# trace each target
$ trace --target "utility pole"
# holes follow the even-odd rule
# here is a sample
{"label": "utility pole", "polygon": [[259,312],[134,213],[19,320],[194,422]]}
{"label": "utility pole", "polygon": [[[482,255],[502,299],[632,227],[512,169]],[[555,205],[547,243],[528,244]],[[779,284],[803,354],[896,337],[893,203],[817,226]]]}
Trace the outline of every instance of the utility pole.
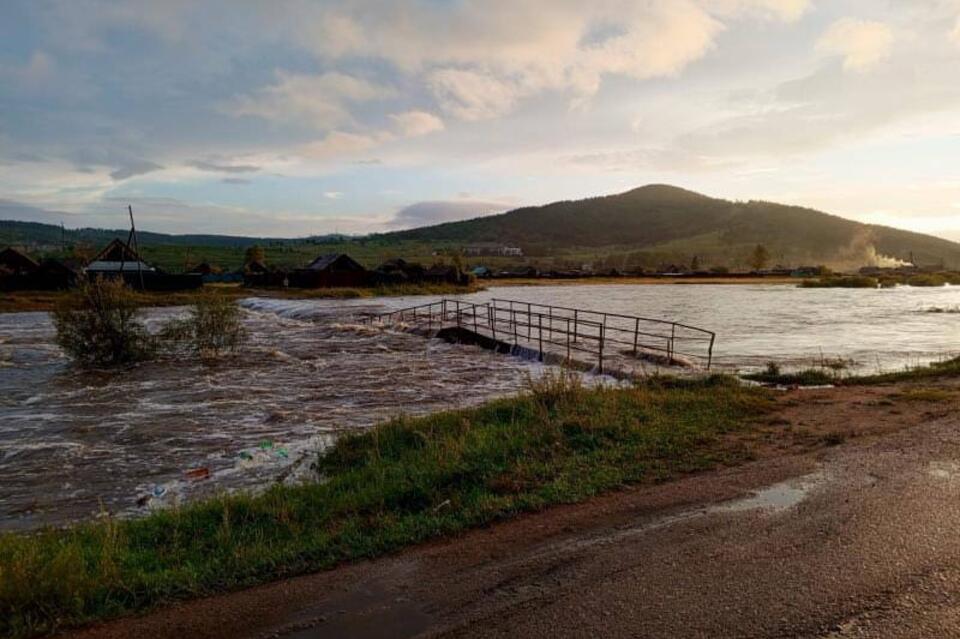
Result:
{"label": "utility pole", "polygon": [[[142,260],[139,251],[139,246],[135,227],[134,218],[131,205],[128,205],[128,209],[131,226],[130,236],[128,238],[128,248],[130,245],[131,238],[134,244],[134,250],[137,261],[137,267],[140,289],[142,292],[144,289],[144,283],[142,271]],[[121,265],[121,278],[123,275]]]}

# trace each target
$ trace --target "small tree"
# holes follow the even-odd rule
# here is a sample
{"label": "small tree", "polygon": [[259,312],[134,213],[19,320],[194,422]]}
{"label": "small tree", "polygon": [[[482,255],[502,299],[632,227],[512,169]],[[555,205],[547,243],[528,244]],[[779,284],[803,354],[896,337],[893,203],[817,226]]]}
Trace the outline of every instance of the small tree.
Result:
{"label": "small tree", "polygon": [[700,261],[698,256],[694,255],[691,261],[690,267],[691,271],[696,272],[700,270]]}
{"label": "small tree", "polygon": [[759,271],[764,269],[770,261],[770,254],[764,245],[758,244],[751,254],[749,264],[754,271]]}
{"label": "small tree", "polygon": [[147,359],[154,353],[154,343],[141,319],[141,304],[134,292],[120,279],[97,278],[92,281],[84,281],[77,290],[62,300],[55,309],[53,315],[57,333],[56,341],[68,354],[82,364],[88,366],[104,366],[119,365]]}
{"label": "small tree", "polygon": [[246,249],[244,259],[244,264],[248,265],[252,263],[264,263],[266,258],[264,249],[258,245],[252,245]]}
{"label": "small tree", "polygon": [[220,293],[207,292],[197,298],[186,319],[172,321],[166,324],[160,333],[161,340],[168,345],[184,344],[191,351],[205,359],[217,358],[224,354],[238,351],[242,346],[246,338],[246,332],[241,323],[241,311],[233,300]]}

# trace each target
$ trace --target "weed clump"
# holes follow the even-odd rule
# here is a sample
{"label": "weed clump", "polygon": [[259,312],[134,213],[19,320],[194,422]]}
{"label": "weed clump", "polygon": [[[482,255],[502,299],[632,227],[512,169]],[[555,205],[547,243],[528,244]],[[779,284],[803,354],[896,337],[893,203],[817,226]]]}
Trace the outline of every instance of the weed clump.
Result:
{"label": "weed clump", "polygon": [[173,320],[165,325],[160,334],[160,340],[170,347],[184,346],[193,353],[205,359],[216,358],[229,353],[234,353],[242,348],[247,334],[241,322],[241,312],[234,300],[214,291],[198,296],[186,319]]}

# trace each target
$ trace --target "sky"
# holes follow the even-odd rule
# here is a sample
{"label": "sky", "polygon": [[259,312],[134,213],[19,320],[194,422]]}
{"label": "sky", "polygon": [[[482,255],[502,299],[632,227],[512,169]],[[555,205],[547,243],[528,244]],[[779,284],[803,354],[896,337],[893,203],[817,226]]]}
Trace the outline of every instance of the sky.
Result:
{"label": "sky", "polygon": [[622,192],[648,183],[668,183],[719,197],[804,205],[863,221],[960,239],[960,0],[396,0],[189,0],[5,0],[0,7],[0,217],[84,226],[125,227],[126,205],[133,205],[140,229],[287,237],[315,234],[378,232],[482,215],[526,205]]}

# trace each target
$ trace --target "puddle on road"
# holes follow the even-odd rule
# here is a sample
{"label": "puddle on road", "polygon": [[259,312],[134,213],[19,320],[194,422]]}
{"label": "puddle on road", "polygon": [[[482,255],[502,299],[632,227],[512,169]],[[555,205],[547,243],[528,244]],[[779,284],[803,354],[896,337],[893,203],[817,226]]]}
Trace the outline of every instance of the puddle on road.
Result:
{"label": "puddle on road", "polygon": [[559,550],[581,550],[586,548],[620,542],[654,531],[690,521],[713,514],[734,514],[760,510],[770,513],[778,513],[797,505],[807,498],[811,491],[823,484],[829,478],[822,470],[807,475],[771,485],[753,492],[749,496],[726,501],[695,509],[687,510],[645,521],[639,524],[622,527],[611,533],[589,538],[569,540],[560,544]]}
{"label": "puddle on road", "polygon": [[810,490],[822,483],[825,479],[824,473],[819,472],[799,478],[776,484],[755,492],[752,496],[722,503],[706,510],[710,512],[740,512],[759,509],[778,511],[787,509],[798,504],[805,499]]}
{"label": "puddle on road", "polygon": [[960,463],[949,461],[930,461],[928,468],[928,473],[932,476],[941,479],[954,479],[960,472]]}

